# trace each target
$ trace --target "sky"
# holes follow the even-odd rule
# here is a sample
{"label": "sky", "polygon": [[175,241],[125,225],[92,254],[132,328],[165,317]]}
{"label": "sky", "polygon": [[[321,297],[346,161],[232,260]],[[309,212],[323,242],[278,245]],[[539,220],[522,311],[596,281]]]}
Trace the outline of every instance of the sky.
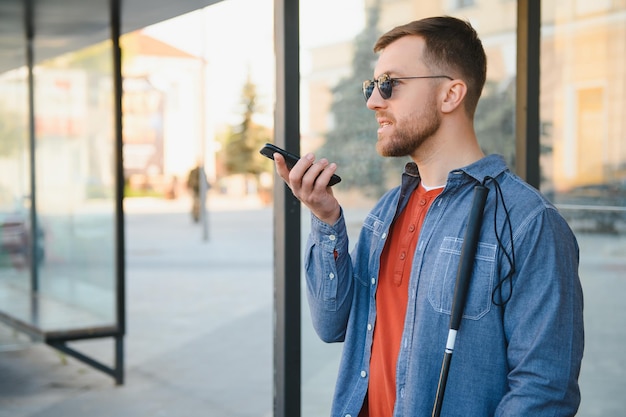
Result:
{"label": "sky", "polygon": [[[273,115],[274,85],[273,12],[273,0],[226,0],[203,9],[145,28],[145,33],[194,55],[207,57],[207,82],[212,95],[220,98],[219,102],[207,103],[207,111],[217,119],[231,124],[237,123],[237,108],[241,98],[241,92],[248,73],[256,85],[261,110],[269,120]],[[301,30],[300,38],[302,59],[301,70],[305,73],[307,66],[307,48],[352,38],[360,31],[364,21],[363,0],[300,0]]]}

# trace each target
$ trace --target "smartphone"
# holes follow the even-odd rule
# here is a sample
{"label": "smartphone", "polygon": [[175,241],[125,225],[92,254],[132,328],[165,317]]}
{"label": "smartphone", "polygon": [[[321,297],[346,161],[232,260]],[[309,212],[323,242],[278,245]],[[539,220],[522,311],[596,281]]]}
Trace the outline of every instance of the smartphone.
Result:
{"label": "smartphone", "polygon": [[[273,160],[273,153],[278,153],[282,155],[285,159],[287,167],[290,169],[295,165],[300,158],[299,156],[289,152],[275,145],[270,143],[266,143],[264,147],[260,151],[261,154]],[[330,180],[328,185],[332,186],[340,182],[341,178],[337,175],[333,174]]]}

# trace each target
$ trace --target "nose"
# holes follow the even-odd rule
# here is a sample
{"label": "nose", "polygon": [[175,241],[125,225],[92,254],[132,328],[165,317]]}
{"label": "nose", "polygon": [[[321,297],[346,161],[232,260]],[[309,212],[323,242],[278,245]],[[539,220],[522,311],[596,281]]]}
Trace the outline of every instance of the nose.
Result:
{"label": "nose", "polygon": [[371,110],[375,110],[380,108],[386,106],[386,100],[383,99],[378,88],[374,88],[371,95],[367,101],[366,104],[367,108]]}

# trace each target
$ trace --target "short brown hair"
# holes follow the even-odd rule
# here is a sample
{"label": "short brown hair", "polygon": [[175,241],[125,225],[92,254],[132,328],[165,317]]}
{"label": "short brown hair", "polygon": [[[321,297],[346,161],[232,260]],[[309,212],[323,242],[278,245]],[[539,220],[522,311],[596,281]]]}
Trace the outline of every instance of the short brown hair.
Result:
{"label": "short brown hair", "polygon": [[396,40],[405,36],[418,36],[424,38],[426,46],[424,56],[425,64],[433,70],[441,71],[446,75],[463,79],[467,85],[468,89],[465,102],[465,110],[472,118],[486,80],[486,56],[480,39],[470,23],[450,16],[441,16],[422,19],[394,28],[381,36],[374,46],[374,52],[379,52]]}

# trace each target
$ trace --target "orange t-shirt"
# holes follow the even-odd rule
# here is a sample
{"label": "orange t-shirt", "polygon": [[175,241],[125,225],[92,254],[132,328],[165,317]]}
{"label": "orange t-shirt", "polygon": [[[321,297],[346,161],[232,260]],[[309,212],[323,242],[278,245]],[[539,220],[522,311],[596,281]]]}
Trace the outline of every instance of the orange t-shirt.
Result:
{"label": "orange t-shirt", "polygon": [[427,191],[420,185],[412,194],[406,207],[392,225],[389,237],[382,253],[378,287],[376,295],[377,314],[373,338],[372,352],[370,360],[370,375],[367,398],[358,417],[389,417],[393,415],[396,393],[395,387],[397,358],[399,353],[408,299],[408,291],[413,257],[423,221],[432,202],[444,188],[437,188]]}

